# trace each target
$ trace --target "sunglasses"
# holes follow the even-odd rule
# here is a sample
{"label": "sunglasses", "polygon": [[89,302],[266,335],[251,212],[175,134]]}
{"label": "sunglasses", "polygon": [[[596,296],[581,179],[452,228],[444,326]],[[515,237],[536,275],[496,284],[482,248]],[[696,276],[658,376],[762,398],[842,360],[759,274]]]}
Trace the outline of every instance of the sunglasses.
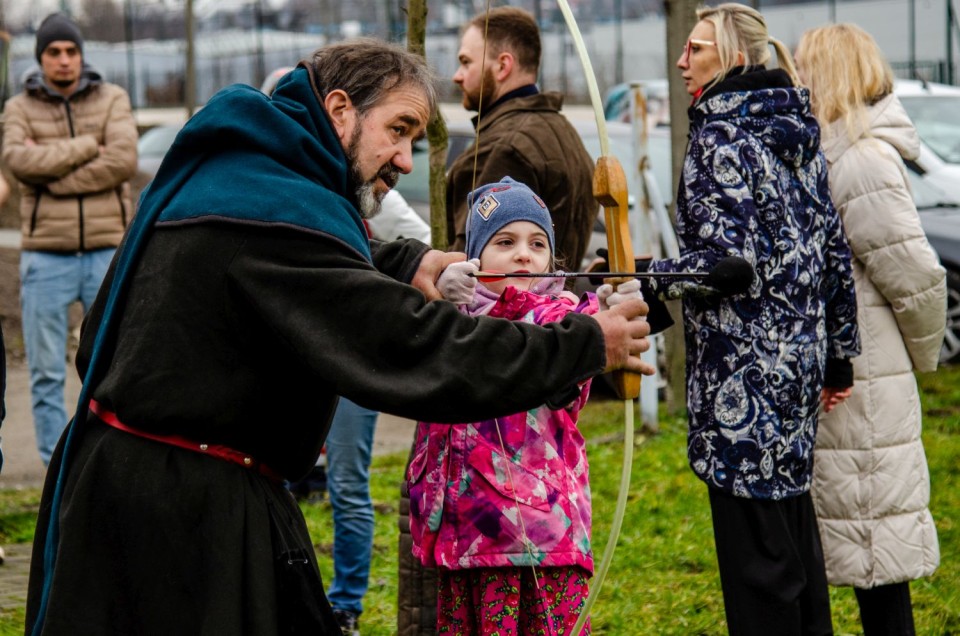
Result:
{"label": "sunglasses", "polygon": [[693,50],[693,46],[716,46],[716,42],[707,40],[690,38],[686,41],[682,58],[683,62],[688,64],[690,55]]}

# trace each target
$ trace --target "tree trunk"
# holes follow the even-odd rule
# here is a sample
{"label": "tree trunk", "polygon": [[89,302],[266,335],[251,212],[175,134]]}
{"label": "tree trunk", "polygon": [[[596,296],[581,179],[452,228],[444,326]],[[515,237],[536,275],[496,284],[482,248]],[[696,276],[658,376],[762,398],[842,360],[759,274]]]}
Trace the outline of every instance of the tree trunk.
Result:
{"label": "tree trunk", "polygon": [[[410,501],[405,479],[406,471],[400,490],[398,561],[397,636],[433,636],[436,632],[436,602],[437,595],[436,570],[423,567],[412,553],[412,539],[410,535],[409,516]],[[445,175],[447,140],[449,135],[439,109],[426,128],[430,150],[429,165],[431,233],[433,248],[445,250],[447,245],[445,197]],[[426,0],[410,0],[408,4],[407,49],[424,58],[427,8]],[[410,453],[412,458],[413,440]]]}
{"label": "tree trunk", "polygon": [[[428,124],[427,135],[430,151],[429,159],[430,211],[430,218],[432,245],[435,249],[443,250],[447,249],[446,206],[445,181],[448,135],[445,123],[439,110]],[[408,5],[408,50],[421,56],[425,56],[425,38],[427,7],[426,0],[411,0]]]}
{"label": "tree trunk", "polygon": [[[688,36],[696,22],[696,10],[699,0],[664,0],[664,9],[666,18],[667,66],[666,70],[669,83],[669,95],[671,128],[672,172],[675,184],[679,184],[686,149],[689,124],[687,110],[690,100],[675,63],[683,51]],[[675,417],[686,412],[686,360],[682,318],[679,301],[669,301],[668,306],[677,326],[665,332],[665,346],[667,362],[667,384],[666,407],[669,414]],[[676,213],[674,200],[670,213],[674,223]]]}

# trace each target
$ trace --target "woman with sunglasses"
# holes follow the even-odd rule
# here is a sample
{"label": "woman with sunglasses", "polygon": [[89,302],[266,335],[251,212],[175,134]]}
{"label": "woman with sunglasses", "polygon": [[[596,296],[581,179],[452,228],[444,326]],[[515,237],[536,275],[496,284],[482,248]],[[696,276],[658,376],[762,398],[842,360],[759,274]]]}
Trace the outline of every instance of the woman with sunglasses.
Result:
{"label": "woman with sunglasses", "polygon": [[[769,35],[761,14],[742,4],[723,4],[698,11],[698,20],[678,64],[693,102],[690,108],[690,136],[677,199],[677,230],[681,245],[680,258],[652,262],[652,271],[708,271],[723,257],[743,256],[757,272],[748,292],[727,297],[686,295],[683,299],[687,352],[688,456],[694,473],[707,484],[728,628],[733,635],[815,635],[832,633],[827,583],[811,496],[814,442],[821,399],[828,410],[845,398],[852,383],[852,358],[860,351],[849,249],[827,187],[826,161],[819,149],[819,127],[810,112],[808,92],[800,87],[788,50]],[[771,44],[776,51],[780,68],[767,70]],[[671,297],[680,291],[670,286],[657,291]]]}

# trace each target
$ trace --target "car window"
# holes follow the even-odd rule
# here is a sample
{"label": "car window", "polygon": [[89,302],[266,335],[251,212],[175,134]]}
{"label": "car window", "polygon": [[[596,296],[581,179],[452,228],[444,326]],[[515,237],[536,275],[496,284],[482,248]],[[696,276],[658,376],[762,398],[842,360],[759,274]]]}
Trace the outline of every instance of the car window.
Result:
{"label": "car window", "polygon": [[941,96],[926,95],[922,96],[901,97],[901,101],[914,124],[922,140],[945,162],[960,164],[960,116],[960,96]]}

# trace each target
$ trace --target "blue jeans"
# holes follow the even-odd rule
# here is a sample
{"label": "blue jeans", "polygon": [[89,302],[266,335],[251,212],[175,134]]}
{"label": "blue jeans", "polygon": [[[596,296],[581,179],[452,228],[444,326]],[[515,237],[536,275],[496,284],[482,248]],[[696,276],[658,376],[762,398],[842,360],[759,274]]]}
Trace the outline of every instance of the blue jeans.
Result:
{"label": "blue jeans", "polygon": [[37,444],[41,460],[47,466],[54,448],[67,423],[67,415],[64,404],[64,389],[66,368],[69,306],[76,301],[81,301],[85,313],[93,302],[116,250],[109,248],[83,253],[55,253],[25,250],[20,255],[21,301],[24,343],[30,376],[31,395]]}
{"label": "blue jeans", "polygon": [[327,472],[327,487],[333,512],[334,532],[333,558],[334,562],[334,577],[327,596],[332,608],[362,613],[362,599],[367,591],[374,531],[374,514],[369,485],[369,472],[375,427],[378,414],[341,397],[326,442]]}

